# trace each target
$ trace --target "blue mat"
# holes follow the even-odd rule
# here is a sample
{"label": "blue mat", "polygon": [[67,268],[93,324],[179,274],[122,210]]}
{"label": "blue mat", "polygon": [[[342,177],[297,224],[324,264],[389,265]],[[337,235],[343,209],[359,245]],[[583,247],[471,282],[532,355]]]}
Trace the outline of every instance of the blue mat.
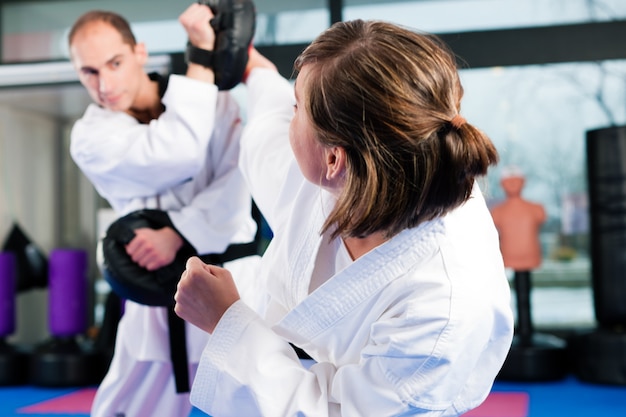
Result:
{"label": "blue mat", "polygon": [[[468,414],[474,417],[626,417],[626,387],[590,384],[582,382],[572,376],[561,381],[540,383],[514,383],[497,381],[493,388],[492,393],[484,405]],[[56,389],[22,386],[18,387],[0,387],[0,417],[89,417],[89,413],[84,411],[87,401],[92,398],[94,387]],[[190,417],[207,416],[201,411],[194,409]],[[73,407],[83,411],[69,410]],[[66,411],[62,409],[65,405]]]}

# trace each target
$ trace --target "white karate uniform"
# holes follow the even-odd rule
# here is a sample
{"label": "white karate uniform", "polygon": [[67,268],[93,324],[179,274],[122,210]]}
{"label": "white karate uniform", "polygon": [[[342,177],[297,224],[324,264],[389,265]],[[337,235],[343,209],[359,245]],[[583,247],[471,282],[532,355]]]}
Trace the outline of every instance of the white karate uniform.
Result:
{"label": "white karate uniform", "polygon": [[[331,195],[303,179],[288,144],[288,124],[293,112],[292,86],[271,70],[256,69],[248,77],[249,122],[243,133],[240,164],[255,200],[274,231],[274,238],[263,257],[261,275],[266,284],[267,306],[260,314],[240,300],[231,306],[219,322],[204,351],[192,389],[191,402],[213,417],[290,416],[457,416],[479,405],[486,397],[512,343],[513,325],[509,287],[499,248],[497,232],[478,186],[468,202],[444,217],[404,231],[352,263],[340,242],[326,248],[325,262],[315,263],[323,237],[318,234],[333,202]],[[331,267],[335,275],[310,293],[309,289],[313,270],[322,266]],[[302,348],[317,362],[309,368],[304,367],[287,342]]]}
{"label": "white karate uniform", "polygon": [[[223,252],[230,243],[245,243],[253,240],[256,227],[251,215],[251,198],[238,168],[239,142],[242,127],[237,102],[227,93],[218,93],[216,86],[172,74],[162,100],[166,112],[148,124],[141,124],[134,118],[122,112],[113,112],[92,103],[71,131],[71,156],[96,189],[110,204],[119,216],[144,208],[162,209],[167,211],[175,227],[194,247],[200,254]],[[126,300],[124,315],[119,323],[114,356],[108,372],[98,389],[92,410],[92,417],[111,417],[122,413],[127,417],[176,417],[188,415],[191,410],[188,393],[176,394],[169,350],[167,312],[166,308],[145,306]],[[192,379],[207,337],[206,333],[194,326],[186,324],[187,350]],[[247,269],[254,268],[260,257],[253,256],[225,264],[232,270],[237,270],[243,278],[253,275]]]}

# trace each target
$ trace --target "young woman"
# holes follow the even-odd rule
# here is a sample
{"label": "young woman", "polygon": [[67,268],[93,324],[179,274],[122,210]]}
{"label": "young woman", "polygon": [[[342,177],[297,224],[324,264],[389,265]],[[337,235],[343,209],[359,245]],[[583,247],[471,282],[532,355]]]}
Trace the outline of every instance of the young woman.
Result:
{"label": "young woman", "polygon": [[[484,401],[511,345],[513,330],[509,288],[492,219],[476,182],[498,158],[491,140],[459,115],[462,88],[453,56],[436,38],[387,23],[358,21],[338,23],[322,34],[297,58],[295,92],[266,59],[252,52],[248,79],[249,122],[242,138],[241,168],[257,203],[275,235],[262,260],[265,308],[256,312],[240,296],[229,271],[190,259],[178,287],[176,313],[212,334],[203,353],[191,394],[191,402],[212,416],[459,416]],[[302,348],[316,361],[309,369],[303,365],[289,344]]]}

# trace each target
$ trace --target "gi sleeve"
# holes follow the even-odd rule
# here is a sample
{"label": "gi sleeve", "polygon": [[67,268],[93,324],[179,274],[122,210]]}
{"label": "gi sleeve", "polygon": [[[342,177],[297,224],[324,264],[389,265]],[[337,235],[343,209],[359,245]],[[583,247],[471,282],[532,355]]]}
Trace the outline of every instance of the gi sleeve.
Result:
{"label": "gi sleeve", "polygon": [[296,192],[303,179],[289,143],[289,129],[295,103],[293,88],[288,81],[275,71],[262,68],[257,68],[252,71],[247,80],[248,96],[248,121],[243,133],[240,166],[253,197],[271,229],[275,231],[279,229],[279,223],[289,217]]}
{"label": "gi sleeve", "polygon": [[83,117],[74,124],[71,133],[70,153],[75,162],[103,197],[109,200],[127,199],[155,195],[192,177],[201,169],[215,122],[215,112],[217,89],[214,85],[171,74],[166,93],[162,100],[165,110],[158,119],[154,119],[148,124],[142,124],[128,114],[110,111],[93,104],[89,106]]}
{"label": "gi sleeve", "polygon": [[[223,417],[260,416],[321,416],[320,407],[326,410],[327,402],[324,374],[317,376],[302,365],[293,348],[269,329],[258,315],[251,310],[244,302],[238,301],[230,307],[219,322],[214,334],[220,333],[220,337],[211,337],[204,350],[192,388],[190,400],[192,404],[208,414]],[[242,367],[232,360],[240,355],[241,358],[254,356],[254,362],[261,367],[253,372],[241,372]],[[259,373],[263,374],[264,384],[260,385],[256,379]],[[281,399],[290,398],[291,402],[275,401],[277,393]],[[242,334],[249,341],[255,340],[254,344],[242,343]],[[233,401],[237,401],[237,406],[233,407]],[[283,390],[287,385],[289,392]]]}
{"label": "gi sleeve", "polygon": [[217,123],[214,129],[208,164],[211,168],[212,178],[207,186],[199,191],[188,204],[180,209],[168,212],[175,226],[200,254],[223,252],[230,243],[246,243],[252,241],[257,227],[251,217],[251,197],[238,165],[242,124],[239,114],[239,105],[229,93],[220,93],[217,110]]}

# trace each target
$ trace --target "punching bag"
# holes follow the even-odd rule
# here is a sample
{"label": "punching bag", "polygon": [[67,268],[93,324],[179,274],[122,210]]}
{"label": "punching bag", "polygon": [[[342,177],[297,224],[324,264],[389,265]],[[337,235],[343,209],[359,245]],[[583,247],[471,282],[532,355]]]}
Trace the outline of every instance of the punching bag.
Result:
{"label": "punching bag", "polygon": [[15,330],[16,318],[16,307],[15,303],[16,289],[17,264],[15,255],[11,252],[0,252],[0,338],[5,338],[13,334]]}
{"label": "punching bag", "polygon": [[598,323],[597,329],[577,335],[570,340],[570,349],[575,374],[581,380],[593,383],[626,385],[626,291],[626,126],[614,126],[588,131],[586,137],[588,190],[589,196],[590,240],[592,283],[595,316]]}
{"label": "punching bag", "polygon": [[6,338],[14,333],[16,326],[16,305],[15,300],[16,292],[17,270],[17,262],[15,254],[11,252],[0,251],[0,386],[23,384],[27,381],[27,374],[28,358],[25,352],[8,343]]}
{"label": "punching bag", "polygon": [[14,252],[16,259],[17,276],[16,281],[16,292],[28,291],[32,288],[45,288],[48,282],[48,278],[47,274],[48,262],[42,250],[33,242],[20,225],[14,222],[10,231],[3,244],[2,251]]}
{"label": "punching bag", "polygon": [[79,335],[87,331],[87,299],[88,295],[87,280],[88,261],[87,254],[84,250],[66,249],[55,249],[50,253],[49,278],[48,325],[51,334],[58,337],[70,337]]}
{"label": "punching bag", "polygon": [[619,126],[588,131],[586,143],[587,151],[587,166],[590,218],[590,239],[594,304],[596,319],[602,326],[626,325],[626,126]]}
{"label": "punching bag", "polygon": [[87,253],[80,249],[55,249],[50,253],[49,266],[49,284],[48,321],[51,338],[36,347],[31,358],[30,373],[31,385],[51,387],[83,386],[94,383],[99,370],[98,353],[80,343],[80,336],[87,330],[87,272],[88,260]]}

